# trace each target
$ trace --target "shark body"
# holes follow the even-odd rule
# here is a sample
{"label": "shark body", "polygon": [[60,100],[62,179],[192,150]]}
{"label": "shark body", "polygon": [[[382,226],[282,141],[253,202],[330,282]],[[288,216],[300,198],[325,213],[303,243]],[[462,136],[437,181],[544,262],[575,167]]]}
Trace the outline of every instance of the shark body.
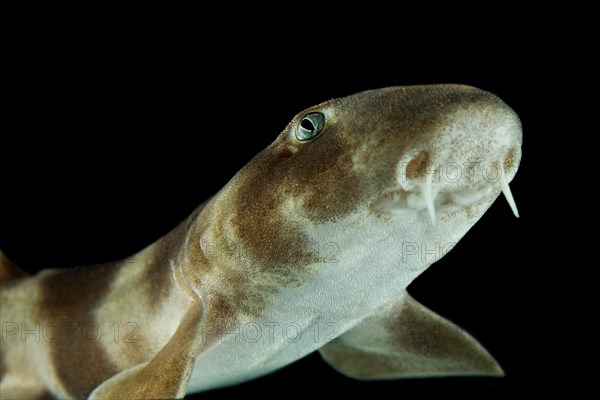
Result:
{"label": "shark body", "polygon": [[[316,350],[337,370],[354,378],[369,379],[459,375],[502,375],[502,369],[477,341],[455,325],[422,306],[405,291],[410,282],[454,246],[503,191],[516,216],[518,212],[508,185],[517,171],[521,155],[521,128],[517,115],[494,94],[459,84],[383,88],[325,102],[299,113],[274,142],[249,162],[226,186],[165,237],[133,256],[138,263],[117,262],[77,269],[46,270],[29,277],[7,259],[0,268],[2,336],[0,354],[1,398],[35,398],[49,395],[60,398],[156,398],[175,397],[243,382],[276,370]],[[422,253],[435,251],[435,257],[424,257]]]}

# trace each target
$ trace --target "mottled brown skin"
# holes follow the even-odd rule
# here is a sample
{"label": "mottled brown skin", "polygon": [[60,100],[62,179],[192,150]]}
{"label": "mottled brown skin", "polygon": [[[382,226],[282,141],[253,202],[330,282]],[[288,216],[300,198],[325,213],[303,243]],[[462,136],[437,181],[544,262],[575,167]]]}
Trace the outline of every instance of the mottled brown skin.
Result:
{"label": "mottled brown skin", "polygon": [[[435,127],[456,110],[474,105],[482,109],[498,103],[496,96],[467,86],[440,85],[388,88],[333,100],[308,109],[297,115],[277,139],[244,167],[225,188],[198,209],[174,231],[137,255],[138,264],[123,262],[69,270],[46,271],[24,279],[13,266],[0,268],[3,321],[23,321],[29,323],[96,323],[105,328],[114,322],[109,315],[119,321],[140,321],[138,341],[132,344],[82,340],[39,343],[34,354],[28,354],[23,343],[11,336],[0,352],[0,365],[5,393],[9,393],[8,383],[12,378],[26,376],[31,381],[20,389],[34,397],[47,391],[58,397],[86,397],[95,389],[98,397],[170,397],[183,395],[195,356],[239,316],[258,317],[270,299],[286,288],[299,286],[309,276],[319,272],[305,226],[334,221],[355,212],[368,213],[368,205],[384,192],[397,186],[394,167],[408,149],[430,141]],[[308,142],[300,142],[293,137],[297,124],[307,112],[326,109],[327,121],[319,136]],[[436,156],[434,151],[417,160],[421,169]],[[189,336],[190,332],[211,340],[198,343]],[[176,348],[184,348],[186,357],[177,356]],[[515,169],[520,154],[507,169]],[[128,372],[111,379],[116,374],[129,368]]]}
{"label": "mottled brown skin", "polygon": [[[14,306],[14,310],[8,309],[2,316],[3,321],[25,321],[29,330],[36,326],[59,326],[62,334],[56,339],[52,336],[55,331],[48,331],[49,341],[42,337],[36,351],[45,354],[46,359],[41,366],[39,360],[27,358],[16,365],[12,365],[13,358],[12,353],[22,344],[19,337],[13,348],[3,345],[0,359],[3,365],[8,364],[8,374],[3,374],[3,380],[13,374],[24,374],[37,381],[56,397],[86,398],[97,387],[124,369],[147,362],[161,350],[162,344],[155,343],[156,332],[143,330],[144,322],[160,311],[160,306],[178,291],[170,265],[170,260],[177,252],[189,225],[187,221],[156,243],[150,248],[133,257],[137,262],[124,261],[88,267],[46,271],[26,279],[10,279],[3,281],[0,294],[3,306]],[[134,321],[139,329],[130,340],[123,340],[126,332],[122,332],[115,346],[119,346],[118,353],[121,360],[117,363],[108,355],[105,341],[94,340],[98,331],[94,329],[86,331],[86,326],[99,326],[105,336],[112,338],[114,333],[110,328],[121,321]],[[115,297],[123,299],[119,318],[107,319],[98,318],[96,311],[108,303],[113,302]],[[10,304],[16,299],[25,297],[32,284],[36,287],[36,297],[38,301],[31,304]],[[118,288],[112,287],[117,275],[124,270],[131,272]],[[199,304],[198,301],[182,297],[182,304]],[[187,309],[173,310],[174,314],[185,314]],[[174,336],[174,342],[180,342],[181,338]]]}

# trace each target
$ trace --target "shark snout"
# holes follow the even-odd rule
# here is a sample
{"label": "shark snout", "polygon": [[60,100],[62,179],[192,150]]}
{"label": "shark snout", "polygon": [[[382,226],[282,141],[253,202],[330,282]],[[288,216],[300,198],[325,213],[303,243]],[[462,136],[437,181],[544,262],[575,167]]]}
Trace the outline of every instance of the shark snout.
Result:
{"label": "shark snout", "polygon": [[371,204],[371,210],[395,214],[409,209],[427,212],[431,221],[435,224],[439,213],[450,212],[475,205],[497,193],[499,189],[503,193],[515,216],[519,218],[519,213],[509,185],[517,170],[521,155],[521,125],[515,113],[497,99],[488,103],[480,103],[458,108],[416,141],[412,147],[400,159],[396,166],[396,175],[397,187],[381,196]]}

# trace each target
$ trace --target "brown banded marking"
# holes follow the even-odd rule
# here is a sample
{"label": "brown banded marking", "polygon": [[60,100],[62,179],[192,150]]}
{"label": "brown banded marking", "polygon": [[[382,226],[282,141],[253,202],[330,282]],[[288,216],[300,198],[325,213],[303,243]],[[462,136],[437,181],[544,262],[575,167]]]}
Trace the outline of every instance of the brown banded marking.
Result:
{"label": "brown banded marking", "polygon": [[[259,316],[267,300],[286,286],[299,283],[290,270],[293,260],[286,259],[289,265],[282,264],[270,264],[264,269],[262,263],[253,261],[250,254],[243,254],[243,247],[227,240],[231,233],[228,222],[212,224],[212,221],[221,222],[220,216],[227,219],[228,215],[216,215],[212,213],[214,205],[209,204],[200,218],[188,232],[187,244],[178,257],[176,263],[176,276],[180,285],[190,285],[197,297],[201,297],[207,311],[207,317],[212,325],[221,325],[235,319],[237,315]],[[289,255],[279,254],[283,257],[290,257]],[[214,249],[220,249],[216,253]]]}
{"label": "brown banded marking", "polygon": [[[180,243],[181,229],[176,229],[153,245],[134,256],[136,263],[119,262],[89,267],[54,271],[41,280],[42,295],[45,300],[40,308],[40,319],[70,329],[69,324],[77,324],[76,330],[88,325],[99,326],[105,336],[121,335],[115,339],[120,343],[107,347],[105,342],[97,340],[84,340],[81,331],[69,332],[57,342],[51,344],[51,355],[57,376],[66,390],[73,396],[80,398],[88,395],[96,386],[126,367],[147,361],[152,353],[151,345],[143,334],[136,335],[134,340],[126,340],[124,332],[114,333],[111,328],[123,329],[126,324],[114,325],[120,321],[118,317],[98,320],[97,311],[107,306],[105,298],[122,288],[114,287],[116,279],[124,274],[130,275],[128,285],[137,282],[131,289],[140,294],[134,303],[128,304],[131,309],[144,309],[132,320],[137,321],[144,320],[149,312],[158,312],[173,289],[173,280],[169,262],[172,253]],[[139,325],[132,323],[131,327],[137,332]],[[115,359],[114,354],[116,350],[119,357]]]}
{"label": "brown banded marking", "polygon": [[[72,326],[77,323],[80,329],[82,325],[96,323],[93,313],[108,291],[115,275],[118,271],[118,264],[105,264],[99,266],[58,270],[51,274],[46,275],[40,282],[41,296],[43,303],[39,304],[39,312],[40,320],[49,323],[55,323],[59,326]],[[69,395],[78,398],[87,397],[93,389],[119,371],[110,361],[103,347],[95,341],[86,341],[81,334],[63,335],[55,342],[50,344],[51,358],[56,374]],[[75,325],[75,332],[79,329]]]}
{"label": "brown banded marking", "polygon": [[143,277],[139,282],[144,286],[146,293],[144,299],[148,301],[150,308],[157,312],[171,293],[174,285],[171,267],[171,263],[178,251],[187,233],[185,228],[188,228],[186,219],[175,229],[141,252],[132,257],[137,262],[130,268],[138,268]]}

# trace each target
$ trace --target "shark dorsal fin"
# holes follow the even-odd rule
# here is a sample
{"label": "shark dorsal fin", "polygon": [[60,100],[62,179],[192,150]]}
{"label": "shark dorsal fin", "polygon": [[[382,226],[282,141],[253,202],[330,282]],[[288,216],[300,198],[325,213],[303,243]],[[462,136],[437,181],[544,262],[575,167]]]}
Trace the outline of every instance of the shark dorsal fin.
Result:
{"label": "shark dorsal fin", "polygon": [[1,249],[0,251],[0,282],[16,279],[28,276],[30,276],[20,268],[13,262],[5,256]]}

